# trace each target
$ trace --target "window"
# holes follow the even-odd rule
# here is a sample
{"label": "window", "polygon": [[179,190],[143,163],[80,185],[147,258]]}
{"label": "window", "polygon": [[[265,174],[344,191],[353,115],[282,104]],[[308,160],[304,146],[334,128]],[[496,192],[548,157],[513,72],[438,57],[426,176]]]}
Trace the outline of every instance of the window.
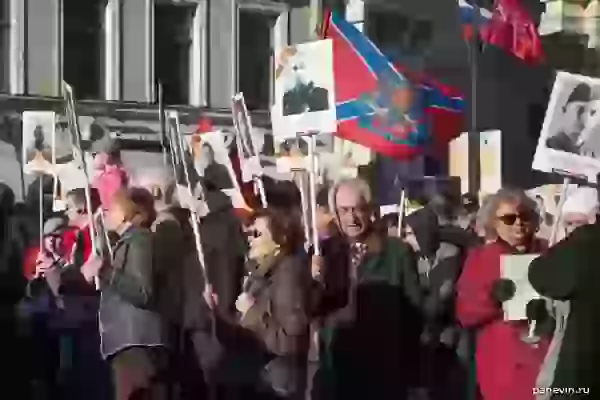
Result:
{"label": "window", "polygon": [[391,10],[367,7],[367,15],[366,34],[383,52],[393,58],[400,57],[409,57],[418,56],[422,57],[426,52],[429,45],[432,39],[433,31],[431,22],[424,20],[415,19]]}
{"label": "window", "polygon": [[78,0],[63,0],[63,32],[62,36],[63,42],[63,79],[73,86],[77,99],[99,99],[103,97],[105,72],[104,63],[105,58],[104,21],[104,11],[107,3],[103,0],[82,1]]}
{"label": "window", "polygon": [[190,99],[191,55],[193,36],[192,32],[193,20],[196,8],[188,5],[156,4],[155,9],[154,58],[156,79],[163,84],[164,101],[168,104],[190,104]]}
{"label": "window", "polygon": [[270,109],[273,87],[271,80],[274,60],[274,42],[273,34],[278,14],[261,12],[257,10],[240,9],[238,17],[238,56],[237,60],[238,82],[238,91],[243,93],[248,109]]}
{"label": "window", "polygon": [[0,0],[0,92],[10,92],[10,69],[11,65],[10,48],[10,37],[11,33],[10,18],[10,0]]}

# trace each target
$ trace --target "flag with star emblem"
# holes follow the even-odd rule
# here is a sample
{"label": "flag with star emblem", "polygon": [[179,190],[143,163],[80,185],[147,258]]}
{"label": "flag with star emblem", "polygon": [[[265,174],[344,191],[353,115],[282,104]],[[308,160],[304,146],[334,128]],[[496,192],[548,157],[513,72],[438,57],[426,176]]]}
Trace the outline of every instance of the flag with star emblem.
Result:
{"label": "flag with star emblem", "polygon": [[331,11],[326,19],[323,36],[333,41],[333,62],[336,102],[336,112],[338,124],[337,136],[362,145],[387,156],[400,159],[410,158],[421,153],[426,146],[446,144],[463,130],[463,99],[453,90],[428,79],[411,74],[392,64],[386,56],[361,32],[337,13]]}

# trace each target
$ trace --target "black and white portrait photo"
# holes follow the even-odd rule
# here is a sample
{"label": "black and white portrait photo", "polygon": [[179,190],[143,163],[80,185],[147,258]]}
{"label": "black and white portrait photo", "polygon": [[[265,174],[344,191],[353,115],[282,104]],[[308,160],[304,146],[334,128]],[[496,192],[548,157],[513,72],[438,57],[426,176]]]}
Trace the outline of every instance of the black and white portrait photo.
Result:
{"label": "black and white portrait photo", "polygon": [[198,174],[203,181],[207,189],[218,190],[237,189],[236,180],[232,165],[229,156],[229,152],[225,145],[224,137],[222,133],[218,131],[187,136],[192,154],[194,166]]}
{"label": "black and white portrait photo", "polygon": [[334,132],[336,128],[335,100],[333,70],[333,50],[331,40],[326,39],[285,48],[278,54],[275,75],[275,103],[272,114],[272,119],[280,119],[279,123],[274,122],[275,125],[284,127],[288,132],[280,132],[279,136],[293,136],[299,133],[317,132],[330,133]]}
{"label": "black and white portrait photo", "polygon": [[595,176],[600,170],[600,80],[584,76],[558,72],[546,113],[532,168],[546,172],[560,172],[578,177],[586,177],[590,180],[595,181]]}
{"label": "black and white portrait photo", "polygon": [[312,60],[303,53],[296,47],[288,47],[282,52],[278,71],[284,90],[282,101],[283,116],[296,115],[310,112],[325,111],[330,107],[328,98],[329,92],[327,88],[322,86],[315,82],[315,73],[309,64]]}
{"label": "black and white portrait photo", "polygon": [[238,146],[239,146],[242,158],[247,159],[257,156],[255,147],[253,142],[252,127],[251,123],[242,93],[239,93],[233,97],[232,110],[232,116],[235,129],[236,129]]}
{"label": "black and white portrait photo", "polygon": [[595,129],[595,125],[594,114],[598,111],[597,107],[598,99],[592,99],[592,89],[590,85],[586,83],[579,83],[570,93],[564,105],[557,110],[561,114],[560,124],[557,129],[546,141],[547,147],[557,150],[576,154],[587,155],[594,157],[594,153],[586,154],[586,139],[590,140],[589,133]]}
{"label": "black and white portrait photo", "polygon": [[22,135],[23,163],[24,169],[27,173],[40,172],[50,173],[52,162],[52,143],[55,132],[55,124],[56,116],[54,112],[42,111],[25,111],[23,114],[23,130]]}

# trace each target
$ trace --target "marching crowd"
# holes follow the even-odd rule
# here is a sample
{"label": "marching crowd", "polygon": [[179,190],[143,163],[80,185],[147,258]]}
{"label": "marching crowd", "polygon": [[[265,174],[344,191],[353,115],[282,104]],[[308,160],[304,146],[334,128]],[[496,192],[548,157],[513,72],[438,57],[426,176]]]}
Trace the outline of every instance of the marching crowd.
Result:
{"label": "marching crowd", "polygon": [[[117,152],[95,154],[96,175],[89,202],[84,189],[75,189],[66,194],[66,211],[52,214],[51,205],[36,203],[35,185],[25,202],[17,205],[10,187],[0,183],[0,309],[3,389],[8,399],[354,399],[532,400],[543,391],[535,387],[546,377],[548,388],[583,388],[582,397],[600,398],[599,296],[600,270],[595,264],[600,243],[600,226],[595,221],[599,206],[595,189],[581,188],[564,207],[565,238],[550,247],[540,233],[547,217],[536,202],[520,190],[503,189],[484,199],[481,208],[473,195],[457,199],[437,194],[423,208],[406,216],[398,230],[398,215],[379,216],[367,183],[359,179],[343,180],[330,187],[322,187],[316,199],[319,252],[305,246],[300,195],[293,183],[264,183],[269,207],[241,214],[210,179],[199,178],[197,197],[181,189],[171,168],[144,170],[132,176],[124,171]],[[528,270],[530,282],[538,292],[557,303],[535,300],[527,303],[527,321],[504,321],[502,303],[515,296],[515,283],[501,278],[501,257],[505,254],[541,253]],[[90,237],[90,215],[99,216],[101,209],[106,233],[95,238],[106,251],[95,254]],[[41,243],[36,243],[34,231],[38,206],[46,210]],[[197,224],[203,246],[198,252],[192,224]],[[568,311],[550,305],[567,304]],[[552,398],[563,398],[559,390]]]}

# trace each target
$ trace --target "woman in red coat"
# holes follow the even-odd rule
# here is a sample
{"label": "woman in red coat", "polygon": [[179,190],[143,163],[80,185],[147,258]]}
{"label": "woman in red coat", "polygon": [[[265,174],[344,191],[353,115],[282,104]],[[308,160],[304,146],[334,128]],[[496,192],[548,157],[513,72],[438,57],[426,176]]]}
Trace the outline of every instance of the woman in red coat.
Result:
{"label": "woman in red coat", "polygon": [[478,384],[484,400],[534,400],[533,389],[549,343],[549,335],[539,331],[535,333],[542,338],[532,343],[528,338],[528,321],[503,321],[502,302],[508,300],[514,291],[512,282],[501,279],[500,262],[502,254],[514,254],[535,253],[541,251],[544,246],[534,237],[539,225],[535,202],[527,197],[523,191],[502,189],[487,199],[481,211],[483,227],[487,235],[496,239],[479,248],[473,249],[468,256],[457,286],[457,316],[463,327],[474,329],[477,335],[476,352],[476,367]]}

